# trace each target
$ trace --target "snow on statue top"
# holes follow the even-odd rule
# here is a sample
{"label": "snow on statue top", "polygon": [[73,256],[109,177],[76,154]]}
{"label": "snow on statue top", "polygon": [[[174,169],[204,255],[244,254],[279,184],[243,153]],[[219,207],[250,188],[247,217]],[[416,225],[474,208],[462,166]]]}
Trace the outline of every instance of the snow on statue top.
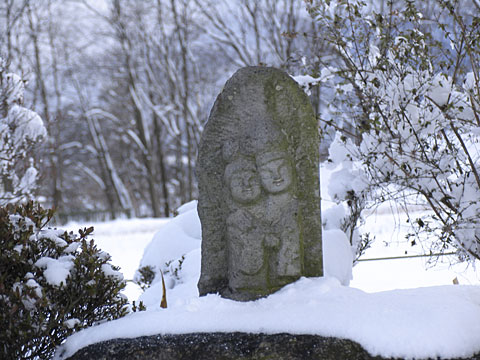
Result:
{"label": "snow on statue top", "polygon": [[199,194],[198,210],[202,226],[202,253],[201,276],[198,284],[200,295],[218,292],[224,297],[242,301],[251,300],[270,294],[303,276],[322,276],[322,259],[318,156],[319,138],[317,124],[309,99],[294,80],[284,72],[273,68],[259,67],[248,67],[237,71],[226,84],[214,105],[202,136],[197,163]]}

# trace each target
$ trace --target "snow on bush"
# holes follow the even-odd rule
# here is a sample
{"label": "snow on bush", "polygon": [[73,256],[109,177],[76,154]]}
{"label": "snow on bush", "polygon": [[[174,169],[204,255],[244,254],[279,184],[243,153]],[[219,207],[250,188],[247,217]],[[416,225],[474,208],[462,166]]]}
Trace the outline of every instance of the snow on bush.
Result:
{"label": "snow on bush", "polygon": [[24,92],[24,82],[18,75],[7,72],[5,61],[0,56],[0,205],[17,202],[30,197],[36,185],[37,171],[34,166],[32,158],[28,158],[28,154],[32,150],[35,143],[46,137],[47,133],[42,120],[39,115],[23,106]]}
{"label": "snow on bush", "polygon": [[94,228],[79,230],[79,235],[46,226],[53,214],[51,210],[44,210],[32,202],[23,205],[0,207],[0,329],[0,359],[45,359],[51,357],[56,346],[62,343],[65,338],[77,330],[103,321],[116,319],[127,313],[126,298],[119,292],[125,287],[125,283],[117,268],[109,263],[110,256],[98,249],[92,240],[87,240]]}

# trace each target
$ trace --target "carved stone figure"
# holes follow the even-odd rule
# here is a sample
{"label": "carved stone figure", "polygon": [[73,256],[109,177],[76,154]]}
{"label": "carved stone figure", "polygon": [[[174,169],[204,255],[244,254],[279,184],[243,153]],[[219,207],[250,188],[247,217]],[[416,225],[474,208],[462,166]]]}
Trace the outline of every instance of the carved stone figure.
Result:
{"label": "carved stone figure", "polygon": [[272,267],[275,269],[275,274],[284,282],[291,276],[294,281],[301,273],[301,254],[299,233],[298,229],[296,216],[290,216],[298,212],[298,203],[295,195],[297,189],[292,189],[293,185],[293,174],[291,160],[287,152],[276,150],[270,150],[256,156],[256,162],[261,181],[262,186],[267,195],[264,204],[264,216],[273,225],[276,230],[276,236],[282,239]]}
{"label": "carved stone figure", "polygon": [[319,138],[317,124],[308,98],[295,82],[285,73],[277,69],[262,67],[248,67],[240,70],[230,79],[216,101],[204,130],[199,148],[197,171],[199,190],[198,210],[202,226],[202,269],[198,286],[201,295],[218,292],[224,297],[245,301],[265,296],[302,276],[322,276],[322,266],[318,155]]}
{"label": "carved stone figure", "polygon": [[232,197],[233,201],[230,205],[229,214],[226,220],[226,238],[228,245],[228,254],[236,255],[229,257],[228,266],[230,278],[229,287],[233,289],[238,289],[256,285],[262,286],[254,283],[258,280],[262,281],[263,276],[258,276],[261,270],[265,271],[263,250],[264,244],[262,240],[263,233],[259,225],[261,221],[256,216],[261,192],[260,180],[257,173],[254,161],[241,157],[228,164],[225,170],[225,181]]}

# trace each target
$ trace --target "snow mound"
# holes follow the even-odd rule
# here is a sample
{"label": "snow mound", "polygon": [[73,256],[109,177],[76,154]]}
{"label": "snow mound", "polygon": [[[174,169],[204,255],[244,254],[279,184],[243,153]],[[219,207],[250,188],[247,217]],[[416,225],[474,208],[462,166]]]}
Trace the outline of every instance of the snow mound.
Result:
{"label": "snow mound", "polygon": [[[175,275],[174,271],[164,272],[167,291],[167,302],[168,306],[176,306],[184,302],[184,299],[194,298],[199,296],[197,285],[200,276],[201,256],[201,249],[197,248],[185,255],[180,267],[178,264],[179,258],[170,265],[170,269],[178,269]],[[150,288],[149,288],[140,296],[138,300],[143,302],[147,308],[158,308],[162,298],[163,292],[162,283],[160,279],[156,279]]]}
{"label": "snow mound", "polygon": [[149,266],[156,267],[161,267],[170,262],[178,259],[195,249],[201,248],[201,226],[196,207],[196,200],[189,203],[184,205],[183,204],[181,213],[161,227],[159,231],[155,234],[151,242],[146,248],[139,267]]}
{"label": "snow mound", "polygon": [[342,285],[348,286],[353,277],[352,273],[353,261],[353,255],[349,240],[343,231],[339,229],[323,230],[323,263],[325,276],[333,277],[339,280]]}

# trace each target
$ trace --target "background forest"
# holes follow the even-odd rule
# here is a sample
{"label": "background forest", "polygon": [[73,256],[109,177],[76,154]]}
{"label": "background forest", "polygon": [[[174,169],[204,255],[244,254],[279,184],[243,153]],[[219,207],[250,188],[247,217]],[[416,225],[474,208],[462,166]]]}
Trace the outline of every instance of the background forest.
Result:
{"label": "background forest", "polygon": [[304,2],[299,0],[238,0],[221,2],[208,0],[163,0],[123,1],[51,0],[39,1],[5,0],[0,3],[0,50],[9,71],[19,74],[27,83],[25,105],[35,110],[45,122],[48,136],[32,153],[39,173],[37,193],[44,206],[56,208],[59,215],[87,217],[88,212],[106,213],[106,218],[126,214],[133,216],[170,216],[178,206],[197,197],[194,171],[197,146],[202,129],[214,100],[227,78],[239,67],[250,65],[276,66],[294,74],[318,72],[319,56],[327,51],[316,29],[316,23],[308,13]]}

